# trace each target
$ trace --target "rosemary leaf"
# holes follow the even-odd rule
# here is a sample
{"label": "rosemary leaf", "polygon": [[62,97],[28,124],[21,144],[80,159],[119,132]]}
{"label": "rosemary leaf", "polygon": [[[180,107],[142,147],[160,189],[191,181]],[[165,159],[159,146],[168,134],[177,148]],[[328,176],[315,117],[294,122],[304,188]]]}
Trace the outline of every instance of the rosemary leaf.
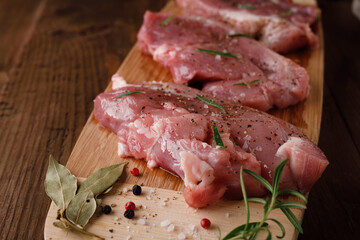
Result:
{"label": "rosemary leaf", "polygon": [[235,86],[242,85],[248,87],[250,89],[251,88],[251,84],[255,83],[259,81],[259,79],[254,80],[249,83],[246,82],[244,78],[243,78],[241,83],[237,83],[232,85]]}
{"label": "rosemary leaf", "polygon": [[301,226],[301,225],[296,217],[289,208],[280,208],[280,209],[285,215],[288,219],[299,232],[299,233],[303,234],[303,230]]}
{"label": "rosemary leaf", "polygon": [[205,98],[202,96],[198,94],[196,94],[196,98],[197,98],[202,101],[208,104],[218,108],[225,113],[226,113],[225,109],[222,106],[215,102],[209,99]]}
{"label": "rosemary leaf", "polygon": [[221,52],[217,51],[204,49],[201,48],[197,48],[196,50],[207,53],[216,55],[220,55],[234,58],[238,60],[240,60],[240,58],[232,54],[228,53]]}
{"label": "rosemary leaf", "polygon": [[255,10],[256,9],[253,5],[249,4],[241,4],[240,6],[247,9],[251,10]]}
{"label": "rosemary leaf", "polygon": [[284,226],[277,220],[272,218],[267,219],[274,222],[279,226],[280,230],[281,228],[282,234],[281,236],[275,236],[279,239],[285,238],[284,237],[286,233]]}
{"label": "rosemary leaf", "polygon": [[271,191],[275,194],[277,194],[280,181],[283,169],[285,165],[288,161],[290,159],[286,159],[280,163],[275,169],[273,177],[273,191]]}
{"label": "rosemary leaf", "polygon": [[277,15],[279,15],[279,16],[284,18],[287,17],[293,13],[291,12],[293,11],[289,10],[285,12]]}
{"label": "rosemary leaf", "polygon": [[264,204],[267,202],[262,198],[248,198],[249,203],[250,202],[252,202]]}
{"label": "rosemary leaf", "polygon": [[121,97],[133,94],[140,93],[145,93],[141,91],[128,91],[130,92],[126,92],[115,97],[113,99],[121,98]]}
{"label": "rosemary leaf", "polygon": [[246,34],[230,34],[232,35],[228,35],[228,37],[245,37],[254,39],[254,37],[250,35]]}
{"label": "rosemary leaf", "polygon": [[170,16],[162,22],[157,25],[159,26],[165,26],[172,20],[173,16]]}
{"label": "rosemary leaf", "polygon": [[224,149],[227,147],[225,146],[224,146],[223,142],[217,128],[215,123],[213,123],[212,126],[212,131],[214,139],[216,145],[220,147],[220,149]]}
{"label": "rosemary leaf", "polygon": [[248,174],[254,178],[264,186],[271,192],[273,191],[272,188],[271,184],[265,179],[259,175],[252,171],[247,169],[244,169],[244,172]]}
{"label": "rosemary leaf", "polygon": [[306,206],[300,203],[296,202],[280,202],[280,201],[273,207],[276,208],[283,208],[285,207],[290,208],[288,207],[295,208],[301,208],[306,209]]}
{"label": "rosemary leaf", "polygon": [[278,195],[291,195],[301,198],[306,203],[308,202],[307,198],[305,196],[298,192],[293,190],[282,190],[278,192]]}

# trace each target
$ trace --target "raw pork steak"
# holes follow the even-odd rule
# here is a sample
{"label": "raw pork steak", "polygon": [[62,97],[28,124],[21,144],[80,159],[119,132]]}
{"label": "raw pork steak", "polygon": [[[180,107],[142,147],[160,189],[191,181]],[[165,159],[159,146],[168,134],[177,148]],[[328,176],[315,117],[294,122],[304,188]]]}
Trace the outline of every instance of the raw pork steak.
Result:
{"label": "raw pork steak", "polygon": [[[281,181],[280,188],[293,189],[308,193],[311,187],[320,176],[328,164],[327,159],[318,147],[313,144],[295,127],[283,121],[265,113],[240,105],[236,105],[207,95],[198,90],[181,85],[156,83],[151,84],[147,83],[140,85],[121,85],[118,81],[113,85],[119,87],[116,91],[100,94],[95,100],[94,114],[97,120],[106,128],[116,133],[119,138],[119,156],[124,157],[130,156],[147,161],[147,165],[151,168],[159,166],[178,175],[183,179],[185,184],[184,195],[186,202],[193,208],[203,207],[221,198],[224,194],[232,198],[242,198],[239,180],[239,172],[241,165],[261,175],[271,181],[274,169],[283,159],[291,159],[285,167]],[[249,196],[260,196],[265,194],[265,189],[251,177],[245,174],[245,184]],[[212,131],[213,123],[217,128],[226,149],[220,149],[215,143]],[[199,99],[199,95],[218,103],[223,107],[226,112]],[[113,99],[118,95],[132,91],[141,91],[136,93]],[[119,80],[119,76],[115,76],[114,80]]]}
{"label": "raw pork steak", "polygon": [[[220,23],[199,18],[185,17],[173,17],[166,25],[160,24],[170,17],[170,14],[146,12],[143,25],[138,34],[138,42],[141,51],[152,55],[154,59],[168,69],[172,74],[175,83],[199,82],[203,83],[203,91],[217,96],[265,111],[269,109],[274,105],[281,109],[304,100],[308,92],[309,77],[305,69],[288,59],[272,51],[253,39],[245,37],[231,38],[227,35],[231,30]],[[216,52],[209,53],[209,49]]]}
{"label": "raw pork steak", "polygon": [[318,38],[312,31],[310,26],[316,22],[317,16],[317,9],[313,7],[297,5],[288,0],[195,0],[177,0],[178,5],[183,9],[183,13],[193,15],[201,16],[223,22],[232,27],[236,33],[248,34],[255,37],[267,47],[277,52],[285,53],[304,46],[316,47],[318,43]]}

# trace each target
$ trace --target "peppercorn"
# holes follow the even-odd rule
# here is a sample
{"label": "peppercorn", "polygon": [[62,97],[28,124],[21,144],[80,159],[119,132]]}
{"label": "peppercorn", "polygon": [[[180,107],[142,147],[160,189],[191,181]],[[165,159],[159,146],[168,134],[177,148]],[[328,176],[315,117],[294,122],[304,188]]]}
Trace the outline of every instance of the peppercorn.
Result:
{"label": "peppercorn", "polygon": [[109,205],[106,205],[102,207],[102,211],[104,214],[108,214],[111,213],[112,209]]}
{"label": "peppercorn", "polygon": [[206,229],[210,228],[211,224],[210,220],[206,218],[203,218],[200,223],[202,228]]}
{"label": "peppercorn", "polygon": [[128,209],[135,210],[136,205],[135,204],[135,203],[130,201],[125,204],[125,209],[128,210]]}
{"label": "peppercorn", "polygon": [[124,217],[129,218],[127,219],[132,219],[134,216],[134,211],[131,209],[127,209],[124,213]]}
{"label": "peppercorn", "polygon": [[142,191],[141,186],[137,185],[134,185],[132,189],[134,195],[140,195]]}
{"label": "peppercorn", "polygon": [[139,169],[137,168],[133,168],[130,172],[132,175],[137,176],[139,175]]}

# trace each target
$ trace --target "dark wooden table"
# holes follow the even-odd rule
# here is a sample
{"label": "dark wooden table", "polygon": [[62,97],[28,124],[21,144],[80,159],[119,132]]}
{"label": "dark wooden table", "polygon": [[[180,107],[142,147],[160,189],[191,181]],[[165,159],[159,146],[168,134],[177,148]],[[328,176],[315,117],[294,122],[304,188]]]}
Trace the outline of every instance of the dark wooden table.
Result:
{"label": "dark wooden table", "polygon": [[[42,239],[44,223],[50,200],[45,194],[43,185],[49,153],[53,154],[61,163],[65,164],[84,125],[93,107],[92,101],[96,95],[104,90],[110,79],[136,40],[136,34],[142,22],[142,15],[146,9],[159,10],[165,5],[166,0],[109,0],[105,1],[91,0],[35,0],[31,1],[9,0],[1,0],[0,6],[0,239]],[[331,164],[311,192],[310,199],[303,223],[304,233],[298,239],[359,239],[360,227],[360,46],[360,22],[350,12],[351,1],[320,0],[319,5],[323,12],[323,23],[325,35],[325,79],[323,117],[319,144],[328,157]]]}

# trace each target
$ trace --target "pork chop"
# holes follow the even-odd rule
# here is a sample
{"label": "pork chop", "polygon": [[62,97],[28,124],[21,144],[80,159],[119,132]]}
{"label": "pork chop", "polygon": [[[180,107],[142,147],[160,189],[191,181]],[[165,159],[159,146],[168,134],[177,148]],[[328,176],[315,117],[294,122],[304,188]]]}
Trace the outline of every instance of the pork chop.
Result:
{"label": "pork chop", "polygon": [[305,46],[315,47],[318,43],[318,38],[312,31],[310,26],[316,22],[317,16],[317,8],[295,4],[288,0],[280,0],[276,1],[272,0],[199,0],[195,1],[189,0],[177,0],[178,5],[180,6],[185,14],[195,15],[217,20],[227,24],[234,29],[236,33],[247,34],[255,37],[267,47],[277,52],[286,53]]}
{"label": "pork chop", "polygon": [[[138,34],[138,41],[140,50],[153,56],[154,60],[160,63],[171,72],[175,83],[202,82],[204,92],[265,111],[273,107],[284,108],[304,100],[308,92],[309,77],[305,69],[288,59],[272,51],[253,39],[244,37],[240,38],[229,38],[230,29],[220,23],[200,18],[186,17],[173,17],[168,14],[146,12],[143,25]],[[165,25],[161,24],[167,20],[172,18]]]}
{"label": "pork chop", "polygon": [[[115,76],[117,90],[99,95],[95,100],[94,115],[101,125],[117,134],[119,138],[119,156],[124,157],[133,157],[146,160],[148,167],[153,168],[159,166],[181,177],[185,182],[184,196],[187,203],[194,208],[203,207],[216,201],[224,195],[234,198],[242,198],[239,177],[239,172],[241,165],[261,175],[271,182],[274,168],[285,158],[291,159],[285,167],[281,181],[280,188],[292,189],[307,193],[329,163],[319,148],[310,142],[303,133],[288,123],[260,111],[210,96],[196,89],[171,83],[146,83],[139,85],[127,85],[119,76]],[[245,185],[249,196],[261,196],[265,194],[265,189],[256,181],[245,173]],[[214,140],[214,127],[218,131],[224,147],[219,146],[219,141]],[[211,105],[208,100],[213,101]],[[216,107],[214,103],[220,104]]]}

